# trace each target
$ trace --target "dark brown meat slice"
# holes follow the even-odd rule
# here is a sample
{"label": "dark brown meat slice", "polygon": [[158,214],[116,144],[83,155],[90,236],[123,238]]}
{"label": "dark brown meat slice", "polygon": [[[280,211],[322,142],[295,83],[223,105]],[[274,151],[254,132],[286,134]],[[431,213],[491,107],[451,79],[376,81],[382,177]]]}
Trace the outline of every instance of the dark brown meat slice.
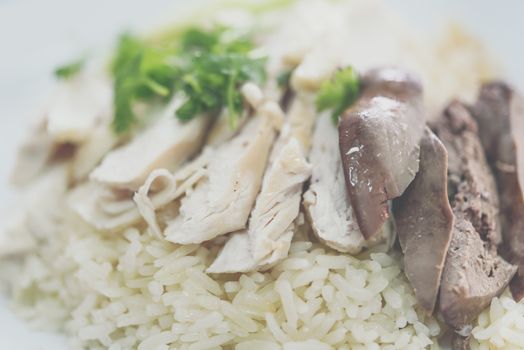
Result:
{"label": "dark brown meat slice", "polygon": [[497,246],[501,241],[499,218],[499,202],[494,178],[486,161],[482,147],[476,133],[477,127],[467,108],[455,101],[445,111],[435,129],[448,151],[450,165],[448,170],[449,184],[449,192],[455,218],[450,245],[443,272],[439,300],[439,308],[447,324],[457,330],[463,329],[490,303],[493,297],[500,295],[516,272],[516,268],[497,255]]}
{"label": "dark brown meat slice", "polygon": [[490,164],[496,176],[500,199],[502,230],[504,238],[504,253],[511,262],[519,265],[519,271],[510,284],[513,297],[518,301],[524,298],[524,153],[524,101],[513,89],[503,82],[494,82],[484,85],[481,89],[478,100],[472,108],[473,114],[479,126],[479,133]]}
{"label": "dark brown meat slice", "polygon": [[486,246],[490,243],[481,240],[477,231],[470,221],[463,216],[456,215],[451,242],[443,272],[439,301],[439,308],[446,323],[451,327],[457,330],[462,329],[470,324],[484,308],[488,306],[493,298],[501,294],[516,271],[516,267],[508,263]]}
{"label": "dark brown meat slice", "polygon": [[345,112],[339,125],[339,143],[347,190],[360,229],[366,239],[372,238],[380,229],[389,216],[388,200],[399,197],[413,180],[419,168],[419,144],[424,132],[425,117],[422,105],[422,87],[417,79],[403,71],[391,68],[371,70],[363,78],[363,92],[356,104]]}
{"label": "dark brown meat slice", "polygon": [[471,335],[464,337],[460,335],[455,333],[452,338],[452,350],[469,350],[471,349],[470,345],[470,341]]}
{"label": "dark brown meat slice", "polygon": [[495,180],[486,160],[483,149],[477,134],[477,125],[466,106],[456,101],[449,104],[435,128],[437,134],[444,144],[448,152],[449,166],[449,184],[448,191],[454,210],[464,214],[465,218],[470,221],[480,234],[482,239],[489,242],[491,247],[496,248],[502,242],[501,229],[499,221],[499,202]]}
{"label": "dark brown meat slice", "polygon": [[447,184],[448,159],[446,149],[439,139],[427,128],[420,144],[420,164],[419,171],[413,181],[402,196],[393,202],[393,213],[400,243],[404,256],[404,271],[413,288],[419,304],[429,313],[433,312],[440,285],[442,271],[450,241],[453,222],[453,215],[448,197]]}

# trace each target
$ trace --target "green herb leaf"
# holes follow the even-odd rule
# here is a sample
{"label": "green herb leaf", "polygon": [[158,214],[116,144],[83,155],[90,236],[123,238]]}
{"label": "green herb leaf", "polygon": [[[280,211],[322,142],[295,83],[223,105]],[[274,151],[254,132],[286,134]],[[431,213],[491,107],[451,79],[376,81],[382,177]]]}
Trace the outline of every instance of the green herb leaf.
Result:
{"label": "green herb leaf", "polygon": [[358,96],[360,88],[360,81],[358,75],[352,67],[349,66],[337,71],[330,80],[323,83],[320,88],[317,95],[316,103],[318,111],[328,110],[332,110],[332,117],[334,122],[337,123],[340,116],[350,105],[354,103]]}
{"label": "green herb leaf", "polygon": [[220,38],[224,30],[219,29],[209,32],[196,28],[190,28],[182,35],[181,42],[181,49],[185,52],[192,52],[196,51],[207,52],[211,52],[220,42]]}
{"label": "green herb leaf", "polygon": [[174,83],[178,75],[178,70],[171,62],[174,55],[174,50],[155,48],[130,35],[123,35],[120,39],[116,55],[112,65],[112,69],[114,77],[114,99],[115,113],[113,121],[113,130],[118,133],[125,133],[138,120],[133,110],[133,105],[138,101],[150,101],[156,99],[167,99],[172,93],[174,89]]}
{"label": "green herb leaf", "polygon": [[199,29],[190,29],[182,37],[182,47],[185,51],[182,55],[185,59],[184,74],[181,80],[180,88],[189,100],[177,110],[176,115],[180,120],[188,120],[205,113],[216,114],[223,108],[227,108],[231,127],[236,129],[243,107],[243,99],[239,89],[242,84],[248,81],[262,82],[265,77],[265,59],[251,58],[248,53],[254,48],[253,42],[246,37],[228,36],[228,32],[222,28],[211,32],[205,32]]}
{"label": "green herb leaf", "polygon": [[283,88],[289,85],[290,80],[293,72],[293,70],[286,70],[277,76],[277,83],[280,88]]}
{"label": "green herb leaf", "polygon": [[176,112],[176,118],[186,121],[203,114],[218,114],[223,108],[227,108],[231,126],[236,127],[243,108],[243,99],[239,89],[242,84],[248,81],[261,82],[265,76],[265,59],[250,58],[249,54],[254,48],[253,42],[248,37],[235,35],[224,28],[219,28],[212,31],[205,31],[191,27],[182,34],[177,45],[161,48],[129,35],[122,36],[119,43],[117,53],[112,65],[112,70],[114,77],[114,97],[115,113],[112,127],[118,133],[123,133],[129,130],[138,118],[133,111],[133,107],[137,101],[150,102],[169,98],[176,90],[185,94],[187,100]]}
{"label": "green herb leaf", "polygon": [[70,78],[77,74],[83,67],[85,63],[85,59],[79,59],[79,60],[60,66],[55,69],[54,73],[57,78],[65,79]]}

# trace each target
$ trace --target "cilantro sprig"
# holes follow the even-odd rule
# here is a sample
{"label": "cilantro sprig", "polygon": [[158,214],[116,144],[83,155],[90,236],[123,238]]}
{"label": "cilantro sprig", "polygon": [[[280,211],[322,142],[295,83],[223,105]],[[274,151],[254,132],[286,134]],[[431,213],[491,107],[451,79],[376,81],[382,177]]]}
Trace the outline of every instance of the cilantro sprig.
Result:
{"label": "cilantro sprig", "polygon": [[239,89],[242,84],[248,81],[261,82],[265,77],[265,59],[251,58],[250,53],[254,48],[253,42],[247,37],[233,36],[226,28],[220,28],[210,31],[206,31],[196,28],[190,28],[183,33],[178,42],[170,47],[159,47],[142,40],[126,35],[121,38],[113,65],[115,113],[113,123],[114,130],[118,133],[127,132],[138,119],[132,108],[137,101],[149,102],[166,99],[176,92],[182,92],[187,99],[176,112],[176,118],[186,121],[203,114],[216,115],[222,108],[227,108],[231,126],[235,128],[243,108],[243,100]]}
{"label": "cilantro sprig", "polygon": [[114,76],[114,109],[113,128],[116,133],[125,133],[136,122],[137,117],[133,109],[134,104],[139,101],[149,101],[157,99],[166,99],[173,93],[175,80],[179,71],[171,62],[175,50],[161,49],[149,46],[144,42],[127,34],[120,38],[116,56],[112,65],[112,72]]}
{"label": "cilantro sprig", "polygon": [[57,78],[63,79],[67,79],[72,77],[79,73],[82,69],[85,63],[85,59],[80,59],[60,66],[55,69],[54,73]]}
{"label": "cilantro sprig", "polygon": [[290,70],[286,70],[279,74],[276,79],[278,87],[283,88],[289,85],[293,71],[294,70],[288,69]]}
{"label": "cilantro sprig", "polygon": [[227,108],[231,128],[237,128],[238,120],[243,108],[243,100],[239,90],[240,85],[248,81],[262,81],[265,77],[265,60],[258,58],[250,58],[249,53],[254,47],[252,42],[244,37],[228,39],[224,37],[226,33],[222,28],[212,32],[206,32],[196,29],[191,29],[183,36],[182,43],[187,62],[180,83],[180,90],[184,92],[188,99],[176,112],[176,116],[182,120],[188,120],[198,115],[208,113],[217,114],[223,107]]}
{"label": "cilantro sprig", "polygon": [[333,75],[331,79],[324,82],[319,89],[316,100],[316,104],[319,111],[330,110],[332,111],[332,120],[337,124],[340,116],[349,106],[355,102],[358,97],[360,89],[360,80],[358,75],[352,67],[349,66],[339,70]]}

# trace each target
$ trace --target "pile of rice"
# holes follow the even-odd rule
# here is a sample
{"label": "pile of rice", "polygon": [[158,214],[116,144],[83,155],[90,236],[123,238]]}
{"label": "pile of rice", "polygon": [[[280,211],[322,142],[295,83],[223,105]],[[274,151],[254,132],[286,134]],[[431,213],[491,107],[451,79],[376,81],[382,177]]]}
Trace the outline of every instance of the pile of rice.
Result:
{"label": "pile of rice", "polygon": [[473,338],[471,342],[471,346],[472,350],[489,350],[496,349],[505,350],[524,349],[524,300],[517,304],[512,297],[510,292],[506,291],[500,298],[496,298],[492,300],[491,306],[479,315],[476,326],[472,332]]}
{"label": "pile of rice", "polygon": [[[395,253],[372,252],[356,257],[342,255],[308,239],[305,233],[297,232],[289,257],[269,272],[231,275],[210,275],[204,272],[218,254],[219,246],[177,246],[133,228],[121,235],[109,236],[96,232],[64,209],[59,228],[51,236],[41,237],[39,250],[16,260],[4,261],[1,266],[4,281],[10,290],[14,311],[36,328],[64,332],[69,336],[71,349],[129,349],[150,350],[171,349],[304,350],[345,349],[364,350],[385,349],[440,349],[437,339],[444,331],[437,320],[424,314],[418,307],[411,287],[403,274],[399,256]],[[507,291],[503,296],[494,299],[490,307],[481,314],[472,332],[471,350],[503,349],[502,350],[524,349],[524,302],[515,303]]]}
{"label": "pile of rice", "polygon": [[379,252],[356,258],[329,250],[317,243],[312,243],[299,232],[292,246],[290,256],[269,272],[232,275],[209,275],[204,272],[217,254],[219,246],[178,246],[152,237],[133,228],[118,236],[104,236],[81,223],[72,215],[65,215],[59,229],[51,236],[43,239],[37,252],[3,266],[13,278],[9,280],[15,311],[38,328],[51,328],[66,332],[71,338],[71,349],[192,349],[306,350],[341,349],[423,349],[432,345],[441,331],[438,322],[419,311],[413,292],[402,272],[398,258]]}

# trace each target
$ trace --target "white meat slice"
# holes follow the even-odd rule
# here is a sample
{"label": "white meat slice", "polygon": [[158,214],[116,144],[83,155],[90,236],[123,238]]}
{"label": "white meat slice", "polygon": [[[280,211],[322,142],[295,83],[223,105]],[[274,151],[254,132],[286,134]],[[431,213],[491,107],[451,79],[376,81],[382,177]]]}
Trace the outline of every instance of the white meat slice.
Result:
{"label": "white meat slice", "polygon": [[316,94],[310,94],[302,93],[297,95],[291,104],[288,114],[288,122],[291,134],[294,137],[299,141],[306,155],[308,156],[311,145],[311,139],[312,133],[317,116],[317,111],[315,101]]}
{"label": "white meat slice", "polygon": [[[135,194],[133,198],[142,217],[148,225],[150,231],[156,238],[162,238],[162,230],[157,220],[156,211],[172,202],[183,195],[195,185],[206,174],[205,169],[211,158],[213,153],[211,149],[206,148],[199,157],[189,163],[173,175],[166,169],[158,169],[153,171],[147,179],[145,183]],[[151,192],[152,186],[159,181],[163,181],[163,190],[161,194]]]}
{"label": "white meat slice", "polygon": [[231,128],[229,117],[227,110],[224,110],[216,119],[211,127],[206,140],[206,145],[210,147],[217,147],[234,137],[245,124],[248,118],[247,114],[243,113],[240,117],[238,123],[238,128],[236,129]]}
{"label": "white meat slice", "polygon": [[18,151],[14,167],[11,174],[10,181],[14,186],[22,186],[26,185],[36,178],[39,174],[43,172],[52,156],[54,149],[54,143],[50,136],[46,133],[46,120],[42,119],[32,127],[26,140],[21,146]]}
{"label": "white meat slice", "polygon": [[46,109],[47,127],[47,132],[55,142],[81,143],[89,138],[94,127],[103,119],[107,120],[111,113],[112,97],[112,90],[111,83],[108,77],[98,75],[91,73],[81,73],[67,80],[59,80],[57,88],[49,104]]}
{"label": "white meat slice", "polygon": [[289,251],[296,227],[296,223],[292,223],[285,232],[281,234],[280,238],[272,243],[273,248],[267,258],[262,261],[256,261],[251,253],[251,241],[247,230],[243,230],[232,234],[229,238],[217,257],[205,272],[210,273],[244,273],[254,271],[265,271],[276,265],[280,261],[288,256]]}
{"label": "white meat slice", "polygon": [[187,244],[200,243],[224,234],[239,230],[244,228],[255,200],[256,196],[259,191],[271,146],[275,137],[275,113],[280,115],[281,111],[274,103],[266,103],[232,140],[218,147],[206,170],[206,176],[196,186],[194,190],[183,198],[180,209],[180,214],[176,219],[169,223],[165,231],[166,239],[174,243]]}
{"label": "white meat slice", "polygon": [[113,231],[130,226],[140,221],[141,217],[129,193],[124,193],[118,194],[110,188],[94,182],[87,182],[75,188],[69,193],[68,202],[71,209],[75,212],[86,222],[96,229],[102,231]]}
{"label": "white meat slice", "polygon": [[342,252],[356,254],[373,242],[366,242],[354,217],[345,186],[344,176],[340,156],[338,138],[338,130],[329,117],[324,114],[319,116],[314,134],[310,158],[313,168],[311,183],[308,190],[304,195],[303,203],[309,220],[314,232],[320,240],[330,247]]}
{"label": "white meat slice", "polygon": [[250,242],[247,230],[243,230],[231,235],[215,260],[208,268],[205,272],[210,273],[227,273],[248,272],[256,269],[257,265],[250,250]]}
{"label": "white meat slice", "polygon": [[90,179],[118,189],[137,190],[143,183],[152,170],[159,168],[167,168],[174,169],[192,156],[200,149],[207,126],[210,118],[198,117],[188,122],[182,122],[173,116],[181,101],[175,98],[165,109],[162,116],[151,126],[127,144],[114,150],[105,156],[101,164],[91,173]]}
{"label": "white meat slice", "polygon": [[265,175],[261,190],[251,215],[247,232],[236,234],[229,240],[213,264],[209,267],[208,272],[217,273],[243,272],[260,269],[266,269],[272,266],[287,256],[294,231],[294,221],[298,217],[303,184],[309,177],[311,173],[311,168],[304,155],[300,144],[295,137],[284,137],[281,141],[284,145],[277,145],[272,155],[272,162]]}
{"label": "white meat slice", "polygon": [[275,252],[282,251],[277,255],[281,258],[287,256],[287,250],[281,251],[285,246],[289,247],[290,239],[284,244],[280,242],[283,234],[290,230],[290,227],[298,216],[303,185],[311,175],[311,167],[307,161],[297,139],[292,137],[278,150],[270,168],[266,173],[260,194],[257,198],[256,204],[252,212],[252,217],[248,231],[251,244],[251,253],[256,262],[266,265]]}
{"label": "white meat slice", "polygon": [[145,182],[135,194],[125,190],[115,191],[110,187],[94,182],[87,182],[77,187],[70,192],[68,200],[70,207],[86,222],[100,231],[113,231],[128,227],[143,219],[147,222],[154,236],[161,237],[161,231],[156,220],[155,211],[170,204],[182,195],[205,174],[201,168],[209,161],[210,152],[204,151],[202,155],[181,169],[174,176],[168,169],[157,169],[152,172]]}
{"label": "white meat slice", "polygon": [[89,174],[100,162],[107,153],[117,145],[119,139],[105,122],[95,128],[92,133],[90,138],[83,144],[79,145],[72,162],[72,175],[75,180],[84,180]]}
{"label": "white meat slice", "polygon": [[[229,115],[227,109],[224,109],[214,123],[207,137],[206,145],[212,147],[216,147],[229,140],[236,135],[246,122],[248,117],[248,111],[244,111],[239,117],[237,128],[233,129],[230,124]],[[251,82],[250,81],[242,86],[241,91],[244,98],[253,109],[256,110],[263,104],[265,97],[259,86]]]}
{"label": "white meat slice", "polygon": [[[271,154],[270,165],[266,170],[261,191],[258,196],[246,231],[234,235],[226,244],[208,271],[215,273],[229,273],[262,270],[269,268],[287,256],[295,228],[295,222],[299,214],[303,183],[311,176],[311,168],[305,156],[309,150],[311,134],[316,115],[314,96],[307,94],[298,94],[291,105],[286,124]],[[246,262],[246,250],[251,258]]]}
{"label": "white meat slice", "polygon": [[[19,151],[11,178],[14,185],[23,186],[34,180],[37,176],[45,171],[51,164],[54,156],[65,145],[82,148],[84,143],[90,144],[92,137],[98,136],[92,132],[103,126],[108,128],[111,114],[111,86],[108,78],[94,73],[80,73],[77,77],[58,82],[55,92],[39,112],[42,116],[26,138]],[[82,162],[86,158],[84,153]]]}

